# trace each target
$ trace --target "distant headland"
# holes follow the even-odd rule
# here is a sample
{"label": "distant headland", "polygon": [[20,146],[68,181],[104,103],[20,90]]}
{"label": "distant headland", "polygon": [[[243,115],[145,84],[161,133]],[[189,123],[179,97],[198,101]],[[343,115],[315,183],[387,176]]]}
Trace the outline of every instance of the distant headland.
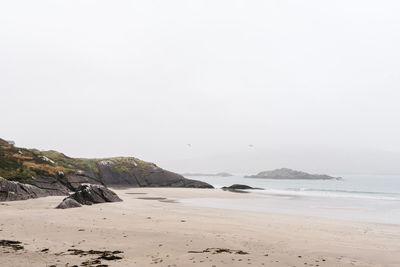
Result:
{"label": "distant headland", "polygon": [[233,176],[232,174],[225,172],[219,172],[221,173],[212,174],[196,173],[183,173],[182,176],[211,176],[228,177]]}

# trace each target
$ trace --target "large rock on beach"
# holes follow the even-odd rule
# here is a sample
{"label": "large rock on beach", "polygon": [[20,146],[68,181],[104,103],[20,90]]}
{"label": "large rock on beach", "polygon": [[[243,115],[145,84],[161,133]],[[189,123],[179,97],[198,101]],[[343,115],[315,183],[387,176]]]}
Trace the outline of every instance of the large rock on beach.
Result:
{"label": "large rock on beach", "polygon": [[63,200],[63,202],[56,207],[61,209],[66,208],[80,207],[78,205],[89,205],[101,203],[112,202],[118,202],[122,201],[118,196],[118,195],[109,189],[105,187],[100,185],[85,184],[78,187],[76,192],[72,194]]}
{"label": "large rock on beach", "polygon": [[73,208],[82,207],[82,205],[75,200],[71,198],[66,198],[55,208],[60,209],[64,209]]}

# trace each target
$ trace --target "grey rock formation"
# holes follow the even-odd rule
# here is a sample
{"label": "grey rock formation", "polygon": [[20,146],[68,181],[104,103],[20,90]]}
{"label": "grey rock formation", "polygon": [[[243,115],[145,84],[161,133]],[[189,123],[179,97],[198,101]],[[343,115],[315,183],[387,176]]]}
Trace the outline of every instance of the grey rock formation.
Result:
{"label": "grey rock formation", "polygon": [[30,180],[27,183],[36,187],[42,189],[46,191],[48,195],[54,196],[67,195],[70,191],[69,189],[58,180],[55,178],[48,176],[40,176],[38,177],[34,177]]}
{"label": "grey rock formation", "polygon": [[82,205],[75,200],[71,198],[67,197],[69,198],[66,198],[55,208],[60,209],[66,209],[71,208],[82,207]]}
{"label": "grey rock formation", "polygon": [[101,177],[101,181],[104,185],[113,186],[146,187],[180,187],[203,188],[214,188],[210,184],[195,180],[187,179],[180,175],[160,168],[155,165],[150,165],[143,168],[137,168],[132,163],[132,167],[124,171],[117,170],[112,164],[98,164],[99,173],[99,177]]}
{"label": "grey rock formation", "polygon": [[107,188],[103,186],[99,185],[88,184],[84,184],[79,186],[76,192],[65,198],[61,204],[56,208],[60,208],[64,207],[69,208],[70,204],[71,206],[76,207],[76,203],[84,205],[90,205],[99,203],[112,202],[118,202],[123,201],[114,192]]}
{"label": "grey rock formation", "polygon": [[7,201],[24,200],[28,199],[48,196],[53,195],[54,192],[51,190],[47,190],[39,188],[33,185],[20,183],[18,182],[8,180],[0,177],[0,201]]}
{"label": "grey rock formation", "polygon": [[77,173],[74,175],[69,175],[64,178],[65,185],[70,189],[70,190],[75,191],[78,189],[81,184],[88,183],[93,184],[97,184],[101,185],[101,181],[97,178],[89,176],[91,174],[81,173],[82,174]]}
{"label": "grey rock formation", "polygon": [[285,168],[275,170],[271,171],[267,171],[261,172],[256,175],[246,176],[246,178],[254,178],[275,179],[296,179],[315,180],[340,180],[343,178],[337,177],[333,177],[326,175],[319,175],[311,174],[299,171],[297,171]]}

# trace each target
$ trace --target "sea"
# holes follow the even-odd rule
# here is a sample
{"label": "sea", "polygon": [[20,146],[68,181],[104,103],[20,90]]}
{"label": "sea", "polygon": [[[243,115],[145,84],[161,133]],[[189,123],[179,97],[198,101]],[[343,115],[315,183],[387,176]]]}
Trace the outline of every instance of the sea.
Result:
{"label": "sea", "polygon": [[241,198],[237,199],[221,198],[207,198],[187,199],[182,202],[192,205],[219,208],[223,208],[285,214],[292,214],[349,220],[396,224],[400,224],[400,175],[370,175],[338,174],[333,176],[343,178],[339,180],[286,180],[247,178],[240,173],[229,177],[206,176],[188,177],[206,182],[217,188],[234,184],[243,184],[263,189],[257,190],[247,190],[248,194],[253,194],[254,198]]}

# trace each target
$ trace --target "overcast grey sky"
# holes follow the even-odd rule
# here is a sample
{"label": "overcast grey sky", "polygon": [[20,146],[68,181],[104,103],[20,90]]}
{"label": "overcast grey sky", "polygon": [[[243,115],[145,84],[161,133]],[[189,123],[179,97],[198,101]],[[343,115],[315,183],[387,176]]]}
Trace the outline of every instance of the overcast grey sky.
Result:
{"label": "overcast grey sky", "polygon": [[136,156],[176,171],[228,171],[247,172],[279,167],[292,167],[319,172],[400,172],[400,15],[400,2],[395,0],[277,1],[214,0],[190,1],[72,1],[40,0],[30,1],[6,0],[0,2],[0,91],[1,137],[15,140],[17,145],[62,151],[70,156],[95,157],[126,155]]}

